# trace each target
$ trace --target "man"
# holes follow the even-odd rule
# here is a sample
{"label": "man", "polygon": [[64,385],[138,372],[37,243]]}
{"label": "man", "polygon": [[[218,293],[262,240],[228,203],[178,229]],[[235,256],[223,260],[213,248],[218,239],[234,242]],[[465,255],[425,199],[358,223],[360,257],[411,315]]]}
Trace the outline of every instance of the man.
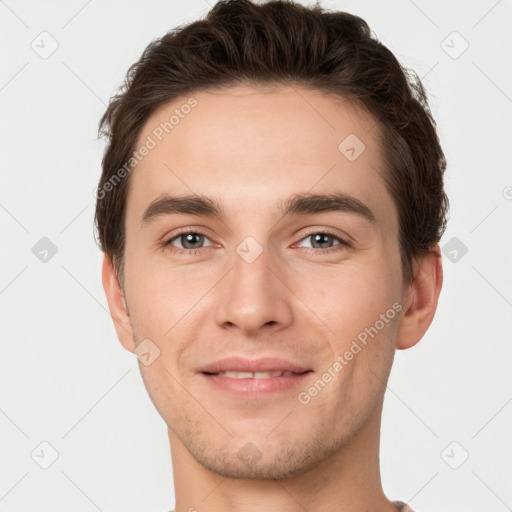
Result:
{"label": "man", "polygon": [[421,83],[401,67],[389,50],[373,38],[365,21],[353,15],[278,1],[256,4],[246,0],[218,2],[205,19],[180,28],[151,43],[128,74],[126,85],[111,101],[100,125],[108,139],[98,191],[96,222],[104,257],[103,283],[119,340],[126,349],[137,354],[144,382],[152,401],[168,427],[177,511],[316,511],[385,512],[413,510],[402,501],[390,501],[382,490],[379,463],[379,435],[384,392],[396,349],[408,349],[420,340],[433,320],[443,280],[439,242],[445,228],[448,200],[443,189],[444,158]]}

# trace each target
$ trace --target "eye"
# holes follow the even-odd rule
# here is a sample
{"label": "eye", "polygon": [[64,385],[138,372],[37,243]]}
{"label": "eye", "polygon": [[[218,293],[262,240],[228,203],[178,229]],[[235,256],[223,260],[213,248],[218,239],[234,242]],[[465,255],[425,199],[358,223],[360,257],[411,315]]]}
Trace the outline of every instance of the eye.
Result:
{"label": "eye", "polygon": [[[324,254],[329,252],[341,250],[346,247],[350,247],[350,244],[343,239],[338,236],[326,231],[322,231],[318,232],[313,232],[301,239],[301,242],[310,239],[311,243],[312,252],[317,253],[319,252]],[[339,242],[336,244],[333,242]]]}
{"label": "eye", "polygon": [[[209,240],[204,234],[197,231],[187,230],[188,231],[183,231],[177,234],[165,242],[164,243],[164,248],[169,246],[172,250],[178,253],[186,252],[191,254],[195,254],[196,250],[203,248],[203,244],[205,240]],[[173,242],[180,242],[181,246],[175,246]],[[211,247],[214,244],[210,244]]]}
{"label": "eye", "polygon": [[[213,242],[206,246],[203,245],[209,238],[204,234],[198,231],[190,230],[186,230],[178,233],[163,243],[164,248],[168,247],[174,252],[178,254],[185,253],[189,255],[194,255],[202,248],[214,246]],[[299,243],[309,239],[311,242],[311,247],[305,249],[314,254],[324,254],[336,251],[339,251],[351,246],[348,242],[336,235],[327,231],[317,231],[309,234],[302,238]],[[181,245],[174,245],[178,243]]]}

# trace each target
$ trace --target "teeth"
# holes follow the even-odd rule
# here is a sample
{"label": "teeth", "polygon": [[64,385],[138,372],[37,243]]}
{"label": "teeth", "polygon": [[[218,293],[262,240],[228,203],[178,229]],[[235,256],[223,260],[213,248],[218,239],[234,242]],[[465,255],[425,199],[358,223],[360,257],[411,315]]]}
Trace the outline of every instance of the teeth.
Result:
{"label": "teeth", "polygon": [[289,371],[280,371],[258,372],[243,372],[227,371],[223,371],[216,374],[231,378],[240,379],[247,379],[251,378],[258,379],[265,379],[283,376],[290,376],[294,374],[293,372]]}

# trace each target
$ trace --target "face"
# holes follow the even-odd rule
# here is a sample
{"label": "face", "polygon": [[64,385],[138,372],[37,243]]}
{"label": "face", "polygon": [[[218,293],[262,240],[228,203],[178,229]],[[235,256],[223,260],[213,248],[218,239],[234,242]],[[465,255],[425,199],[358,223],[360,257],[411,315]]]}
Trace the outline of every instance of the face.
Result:
{"label": "face", "polygon": [[[404,294],[401,271],[396,208],[382,180],[383,162],[375,120],[362,108],[321,92],[285,86],[267,89],[235,87],[191,95],[197,101],[168,133],[157,130],[188,100],[188,96],[159,109],[146,123],[140,135],[137,148],[152,138],[156,143],[132,173],[125,220],[125,295],[134,342],[124,341],[126,348],[151,347],[150,353],[159,355],[149,365],[139,363],[147,391],[175,438],[201,465],[229,478],[282,478],[302,473],[343,448],[379,410],[394,353]],[[195,195],[204,201],[176,202],[169,198]]]}

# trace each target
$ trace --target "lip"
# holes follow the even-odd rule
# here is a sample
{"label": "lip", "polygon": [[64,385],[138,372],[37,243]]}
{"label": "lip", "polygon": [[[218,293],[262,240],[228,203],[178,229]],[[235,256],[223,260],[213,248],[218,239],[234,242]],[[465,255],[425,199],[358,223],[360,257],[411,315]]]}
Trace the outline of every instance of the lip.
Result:
{"label": "lip", "polygon": [[[201,368],[200,373],[207,383],[216,390],[231,394],[233,396],[245,398],[260,397],[268,394],[291,389],[300,385],[313,370],[304,366],[280,358],[263,358],[252,360],[236,357],[232,357],[219,360]],[[254,378],[245,378],[239,379],[216,373],[224,371],[247,372],[268,372],[272,371],[293,372],[293,375],[284,375],[276,377],[258,379]]]}
{"label": "lip", "polygon": [[312,369],[283,359],[266,357],[253,360],[240,357],[230,357],[215,361],[199,369],[199,373],[207,373],[211,374],[226,371],[251,372],[288,371],[300,374],[312,370]]}
{"label": "lip", "polygon": [[299,373],[289,376],[281,376],[262,379],[248,378],[239,379],[226,376],[204,373],[201,374],[205,381],[216,390],[231,394],[236,397],[242,398],[261,397],[270,394],[295,388],[300,385],[311,372]]}

